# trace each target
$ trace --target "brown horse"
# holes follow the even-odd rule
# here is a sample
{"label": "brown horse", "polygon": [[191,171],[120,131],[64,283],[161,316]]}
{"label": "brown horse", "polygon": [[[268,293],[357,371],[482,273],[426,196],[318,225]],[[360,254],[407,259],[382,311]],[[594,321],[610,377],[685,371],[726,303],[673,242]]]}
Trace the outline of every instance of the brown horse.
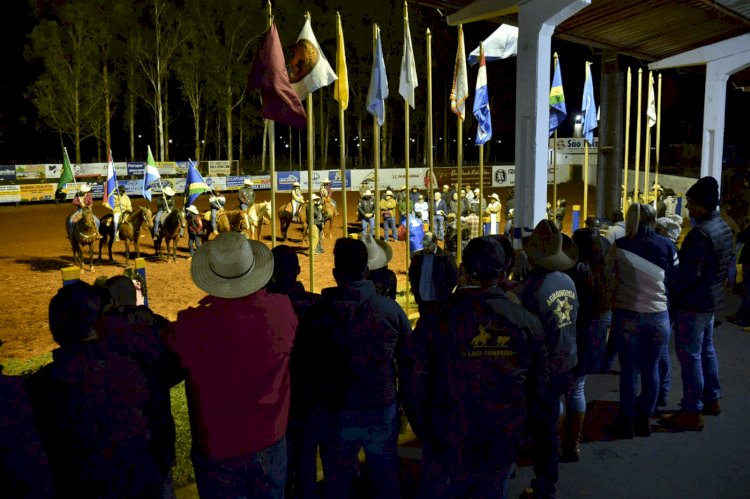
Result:
{"label": "brown horse", "polygon": [[250,229],[250,239],[260,240],[262,228],[264,224],[270,224],[270,210],[271,202],[269,201],[259,203],[255,203],[247,209],[247,213]]}
{"label": "brown horse", "polygon": [[186,228],[186,217],[184,209],[173,208],[167,215],[161,223],[159,228],[159,232],[154,241],[155,255],[161,258],[161,244],[164,239],[166,243],[166,255],[167,261],[171,253],[173,263],[176,263],[177,242],[181,236],[181,232]]}
{"label": "brown horse", "polygon": [[331,237],[331,230],[334,219],[338,216],[338,212],[336,207],[330,198],[326,197],[327,198],[323,198],[322,205],[322,211],[324,222],[324,237],[329,238]]}
{"label": "brown horse", "polygon": [[[219,233],[234,231],[240,233],[250,228],[250,223],[246,212],[241,210],[219,210],[216,215],[216,228]],[[206,210],[201,215],[204,222],[204,233],[201,237],[203,243],[207,242],[212,232],[211,227],[211,210]]]}
{"label": "brown horse", "polygon": [[[278,211],[282,240],[286,240],[289,227],[294,222],[292,201],[290,201],[282,206]],[[299,205],[297,214],[298,214],[299,221],[303,226],[303,234],[307,235],[307,215],[308,205],[306,202]]]}
{"label": "brown horse", "polygon": [[84,257],[83,252],[83,247],[88,246],[89,252],[89,269],[93,270],[94,243],[98,237],[98,233],[94,219],[93,210],[89,207],[84,207],[81,211],[81,216],[73,225],[73,229],[69,236],[72,248],[74,264],[78,265],[81,270],[83,270]]}
{"label": "brown horse", "polygon": [[[153,227],[153,216],[151,211],[147,205],[137,209],[133,212],[126,211],[123,215],[118,228],[119,239],[125,243],[125,249],[126,259],[125,266],[128,267],[130,260],[130,242],[134,243],[137,258],[140,258],[139,242],[141,227],[145,223],[150,232]],[[112,220],[112,214],[103,216],[101,221],[99,233],[102,237],[99,244],[99,261],[102,262],[102,249],[105,244],[107,245],[109,254],[109,261],[113,263],[112,247],[114,240],[114,229],[113,224],[108,223]]]}

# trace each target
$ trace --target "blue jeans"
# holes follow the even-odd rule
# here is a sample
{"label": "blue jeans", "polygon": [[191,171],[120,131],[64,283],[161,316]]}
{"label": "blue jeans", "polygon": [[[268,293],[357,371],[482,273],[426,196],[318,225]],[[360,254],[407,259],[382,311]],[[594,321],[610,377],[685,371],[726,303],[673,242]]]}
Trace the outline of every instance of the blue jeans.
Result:
{"label": "blue jeans", "polygon": [[162,221],[162,219],[166,213],[166,211],[159,209],[154,216],[153,234],[158,236],[160,226]]}
{"label": "blue jeans", "polygon": [[188,239],[188,247],[189,253],[191,257],[193,256],[195,251],[202,245],[202,237],[195,234],[189,234]]}
{"label": "blue jeans", "polygon": [[440,215],[434,215],[435,225],[435,234],[440,241],[444,240],[445,234],[445,220],[444,216]]}
{"label": "blue jeans", "polygon": [[376,410],[326,412],[321,413],[321,427],[325,428],[321,440],[321,449],[326,449],[321,455],[325,480],[325,498],[330,499],[342,499],[352,496],[351,486],[357,470],[357,454],[360,448],[364,448],[370,477],[375,497],[386,499],[398,499],[400,495],[399,474],[399,459],[397,453],[398,423],[396,403],[384,409]]}
{"label": "blue jeans", "polygon": [[700,313],[677,311],[675,323],[676,333],[675,341],[677,353],[681,366],[681,374],[683,385],[683,393],[682,406],[683,410],[693,412],[700,412],[705,404],[713,402],[720,398],[719,372],[717,357],[713,342],[714,322],[714,312]]}
{"label": "blue jeans", "polygon": [[[612,332],[615,336],[621,366],[620,385],[620,406],[622,414],[627,418],[650,417],[656,404],[659,381],[658,363],[664,344],[668,344],[670,333],[669,312],[642,313],[620,309],[613,311]],[[636,398],[639,374],[641,383],[641,393]]]}
{"label": "blue jeans", "polygon": [[476,499],[503,498],[508,497],[511,473],[515,470],[515,465],[498,470],[462,468],[452,464],[450,458],[445,459],[438,454],[434,454],[428,445],[423,442],[423,459],[422,474],[418,485],[417,499],[450,499],[462,497],[471,497]]}
{"label": "blue jeans", "polygon": [[384,218],[383,224],[384,230],[384,240],[389,242],[389,228],[391,229],[393,241],[397,241],[398,239],[397,235],[396,222],[395,218],[391,216],[391,217]]}
{"label": "blue jeans", "polygon": [[375,233],[375,221],[374,217],[370,217],[372,218],[365,218],[361,220],[362,226],[362,234],[365,234],[367,231],[368,226],[370,231],[370,232],[374,237]]}
{"label": "blue jeans", "polygon": [[671,386],[671,362],[669,350],[669,340],[663,346],[658,362],[658,372],[660,381],[658,393],[657,401],[666,405]]}
{"label": "blue jeans", "polygon": [[[69,235],[72,233],[74,224],[72,221],[72,215],[68,219],[66,223],[67,223],[67,231]],[[100,226],[100,222],[99,218],[95,215],[94,214],[93,219],[95,224],[98,232]],[[79,208],[74,214],[83,211]]]}
{"label": "blue jeans", "polygon": [[586,401],[584,388],[585,388],[586,375],[574,377],[573,389],[570,394],[566,397],[566,410],[568,415],[573,412],[585,413],[586,409]]}
{"label": "blue jeans", "polygon": [[287,454],[285,437],[252,455],[220,459],[202,457],[195,451],[192,457],[198,491],[201,498],[263,498],[284,499],[287,464]]}
{"label": "blue jeans", "polygon": [[214,231],[218,231],[217,223],[216,220],[217,214],[219,210],[212,207],[211,212],[211,218],[212,230]]}

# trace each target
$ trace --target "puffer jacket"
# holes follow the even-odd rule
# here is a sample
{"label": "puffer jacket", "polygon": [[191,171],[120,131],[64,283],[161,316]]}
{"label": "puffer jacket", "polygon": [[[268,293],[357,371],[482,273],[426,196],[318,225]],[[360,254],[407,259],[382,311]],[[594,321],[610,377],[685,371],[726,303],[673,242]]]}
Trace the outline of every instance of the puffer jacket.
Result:
{"label": "puffer jacket", "polygon": [[693,312],[713,312],[722,308],[725,300],[724,287],[732,252],[733,236],[731,230],[721,218],[718,211],[714,211],[704,219],[698,220],[696,226],[686,235],[679,252],[680,266],[677,276],[673,300],[673,308]]}

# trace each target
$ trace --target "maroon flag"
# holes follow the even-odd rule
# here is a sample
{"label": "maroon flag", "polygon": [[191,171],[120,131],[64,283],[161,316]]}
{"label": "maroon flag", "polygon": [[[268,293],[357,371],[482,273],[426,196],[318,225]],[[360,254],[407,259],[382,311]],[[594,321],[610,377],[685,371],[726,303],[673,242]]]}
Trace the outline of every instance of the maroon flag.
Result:
{"label": "maroon flag", "polygon": [[290,84],[282,48],[275,23],[272,23],[255,55],[252,67],[248,79],[248,89],[260,88],[262,97],[262,117],[299,128],[304,128],[306,124],[306,116],[305,111],[294,89]]}

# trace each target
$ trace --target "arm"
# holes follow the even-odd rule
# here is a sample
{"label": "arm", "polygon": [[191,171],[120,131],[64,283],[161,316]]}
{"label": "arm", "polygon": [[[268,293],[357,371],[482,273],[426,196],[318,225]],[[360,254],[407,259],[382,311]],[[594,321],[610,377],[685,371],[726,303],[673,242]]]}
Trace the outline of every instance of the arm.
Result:
{"label": "arm", "polygon": [[680,266],[676,274],[674,289],[678,292],[690,290],[696,286],[704,270],[706,258],[710,252],[712,247],[712,242],[708,235],[699,229],[695,228],[688,233],[684,240],[679,255]]}

